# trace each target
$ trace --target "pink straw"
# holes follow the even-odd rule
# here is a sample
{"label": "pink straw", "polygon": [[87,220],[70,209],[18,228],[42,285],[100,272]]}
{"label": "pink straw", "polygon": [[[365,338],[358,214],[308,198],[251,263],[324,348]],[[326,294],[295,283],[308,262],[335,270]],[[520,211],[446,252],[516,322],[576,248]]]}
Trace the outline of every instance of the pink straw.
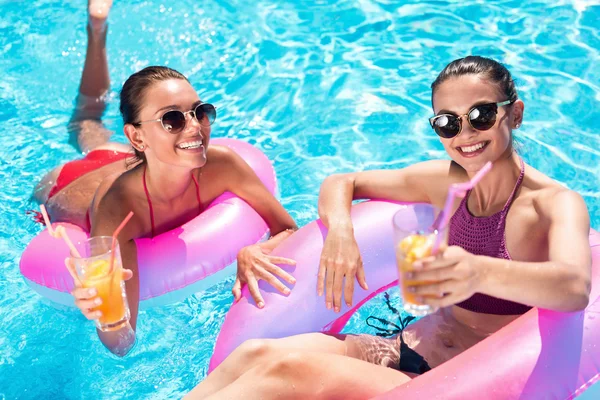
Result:
{"label": "pink straw", "polygon": [[55,230],[53,229],[48,216],[45,206],[41,203],[40,209],[46,225],[49,232],[52,237],[57,238],[62,237],[66,243],[70,250],[72,254],[81,259],[81,257],[78,251],[68,236],[66,232],[62,226],[57,227]]}
{"label": "pink straw", "polygon": [[[456,197],[464,197],[467,191],[472,189],[490,170],[492,167],[492,163],[488,161],[469,182],[451,185],[445,203],[441,216],[441,218],[436,219],[437,225],[434,222],[434,229],[441,232],[448,224],[450,217],[450,213]],[[443,235],[437,234],[432,249],[432,254],[436,254],[441,244],[442,236]]]}
{"label": "pink straw", "polygon": [[117,241],[117,236],[134,214],[131,210],[129,213],[121,223],[116,229],[112,236],[111,256],[110,260],[110,264],[109,271],[112,271],[113,269],[114,260]]}
{"label": "pink straw", "polygon": [[49,232],[52,237],[57,238],[58,235],[54,231],[52,226],[44,204],[41,204],[40,207],[41,213],[43,217],[46,226]]}
{"label": "pink straw", "polygon": [[[45,206],[41,203],[40,208],[44,221],[49,232],[52,237],[57,238],[62,237],[66,243],[70,250],[72,254],[78,258],[82,258],[80,254],[68,236],[66,232],[62,226],[58,226],[55,230],[53,229],[48,215]],[[76,272],[71,264],[67,262],[67,268],[76,283],[81,286],[81,282],[78,277]]]}

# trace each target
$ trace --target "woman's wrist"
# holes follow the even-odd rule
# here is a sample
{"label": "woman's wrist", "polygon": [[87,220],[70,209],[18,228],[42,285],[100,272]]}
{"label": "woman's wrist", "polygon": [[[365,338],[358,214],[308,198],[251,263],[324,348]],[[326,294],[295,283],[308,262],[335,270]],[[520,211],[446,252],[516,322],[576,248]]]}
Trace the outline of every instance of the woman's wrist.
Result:
{"label": "woman's wrist", "polygon": [[496,259],[492,257],[484,256],[473,255],[473,263],[479,272],[479,275],[477,292],[484,294],[488,294],[494,291],[493,286],[497,283],[498,279],[495,273],[496,268],[498,263],[507,260]]}

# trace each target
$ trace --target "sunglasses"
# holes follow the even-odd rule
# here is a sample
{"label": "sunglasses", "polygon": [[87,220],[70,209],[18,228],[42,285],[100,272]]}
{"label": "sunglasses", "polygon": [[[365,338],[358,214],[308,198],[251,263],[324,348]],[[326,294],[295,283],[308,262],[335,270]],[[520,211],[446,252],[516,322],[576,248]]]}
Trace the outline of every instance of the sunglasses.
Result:
{"label": "sunglasses", "polygon": [[438,136],[447,139],[453,138],[461,133],[462,129],[462,117],[467,117],[469,124],[473,129],[483,131],[488,130],[494,126],[496,122],[496,118],[499,107],[513,103],[515,100],[508,100],[503,102],[483,104],[472,107],[468,113],[463,115],[443,114],[437,115],[429,119],[430,124]]}
{"label": "sunglasses", "polygon": [[143,121],[139,122],[133,125],[139,125],[151,122],[161,122],[162,127],[168,132],[173,134],[177,134],[183,131],[187,124],[186,115],[191,114],[196,120],[200,124],[206,125],[206,123],[211,124],[216,120],[216,108],[211,104],[207,103],[203,103],[198,105],[192,110],[185,112],[177,110],[171,110],[166,112],[158,119]]}

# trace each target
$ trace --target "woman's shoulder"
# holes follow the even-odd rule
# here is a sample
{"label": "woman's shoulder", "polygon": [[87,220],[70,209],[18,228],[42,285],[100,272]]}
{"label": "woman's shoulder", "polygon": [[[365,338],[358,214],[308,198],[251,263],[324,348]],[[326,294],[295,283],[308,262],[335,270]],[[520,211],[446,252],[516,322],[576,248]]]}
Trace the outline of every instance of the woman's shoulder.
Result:
{"label": "woman's shoulder", "polygon": [[406,169],[413,178],[423,180],[424,178],[429,185],[437,187],[442,187],[443,191],[447,191],[448,187],[453,184],[465,182],[469,180],[469,177],[464,168],[452,160],[430,160],[417,163],[412,165]]}
{"label": "woman's shoulder", "polygon": [[127,225],[127,229],[122,236],[139,237],[145,228],[143,215],[147,215],[140,208],[143,203],[141,200],[144,195],[142,190],[141,177],[141,173],[134,168],[123,173],[108,176],[103,180],[98,189],[94,198],[91,215],[93,231],[97,233],[108,234],[118,226],[121,222],[131,211],[135,214]]}
{"label": "woman's shoulder", "polygon": [[525,164],[525,171],[522,186],[527,189],[525,192],[528,196],[538,199],[544,199],[563,192],[567,192],[571,191],[559,182],[550,177],[528,164]]}
{"label": "woman's shoulder", "polygon": [[428,201],[437,206],[443,206],[448,192],[448,188],[453,184],[467,181],[468,177],[465,170],[452,160],[431,160],[416,163],[401,169],[397,170],[398,178],[402,177],[407,187],[414,188],[418,188]]}
{"label": "woman's shoulder", "polygon": [[140,169],[142,167],[135,167],[133,168],[121,173],[116,173],[108,176],[100,183],[99,189],[105,190],[106,194],[112,197],[128,197],[133,194],[138,192],[140,190],[142,177]]}
{"label": "woman's shoulder", "polygon": [[523,195],[526,199],[530,200],[539,212],[546,217],[552,218],[558,215],[587,212],[587,207],[583,198],[580,194],[541,172],[530,165],[526,165],[523,187],[527,189]]}
{"label": "woman's shoulder", "polygon": [[208,163],[217,164],[230,163],[241,157],[233,150],[229,147],[221,145],[216,145],[210,144],[207,150],[207,157]]}
{"label": "woman's shoulder", "polygon": [[241,156],[237,154],[234,150],[226,146],[218,145],[211,145],[207,148],[207,161],[205,166],[201,168],[204,174],[212,172],[220,176],[224,174],[229,175],[236,172],[240,172],[249,167]]}
{"label": "woman's shoulder", "polygon": [[141,184],[140,183],[141,175],[137,167],[121,173],[120,172],[109,175],[105,177],[97,188],[92,204],[92,208],[95,212],[102,203],[104,209],[108,209],[130,207],[133,202],[132,199],[139,197]]}

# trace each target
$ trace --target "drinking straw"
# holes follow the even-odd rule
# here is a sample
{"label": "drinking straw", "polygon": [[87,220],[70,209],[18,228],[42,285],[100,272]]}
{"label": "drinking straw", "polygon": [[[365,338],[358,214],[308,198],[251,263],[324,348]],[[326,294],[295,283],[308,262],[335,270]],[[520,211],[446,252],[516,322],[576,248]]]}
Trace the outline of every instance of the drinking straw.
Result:
{"label": "drinking straw", "polygon": [[[41,203],[40,208],[45,223],[49,232],[52,237],[57,238],[62,237],[66,243],[70,250],[72,254],[78,258],[82,258],[80,254],[68,236],[67,233],[62,226],[58,226],[55,230],[53,229],[48,215],[45,206]],[[71,264],[67,262],[67,268],[72,277],[73,277],[74,281],[81,285],[81,281],[80,281],[76,272]]]}
{"label": "drinking straw", "polygon": [[[451,209],[457,196],[464,197],[467,191],[472,189],[490,170],[492,167],[492,163],[488,161],[476,174],[469,182],[455,184],[451,185],[447,196],[441,218],[436,219],[436,223],[434,223],[434,229],[438,231],[438,232],[443,230],[449,222]],[[436,254],[441,244],[442,236],[441,234],[437,234],[432,249],[432,254]]]}
{"label": "drinking straw", "polygon": [[129,213],[121,223],[116,229],[113,234],[112,237],[111,255],[110,262],[109,271],[112,271],[113,267],[115,253],[117,241],[117,237],[120,232],[126,224],[131,218],[134,214],[131,210]]}

